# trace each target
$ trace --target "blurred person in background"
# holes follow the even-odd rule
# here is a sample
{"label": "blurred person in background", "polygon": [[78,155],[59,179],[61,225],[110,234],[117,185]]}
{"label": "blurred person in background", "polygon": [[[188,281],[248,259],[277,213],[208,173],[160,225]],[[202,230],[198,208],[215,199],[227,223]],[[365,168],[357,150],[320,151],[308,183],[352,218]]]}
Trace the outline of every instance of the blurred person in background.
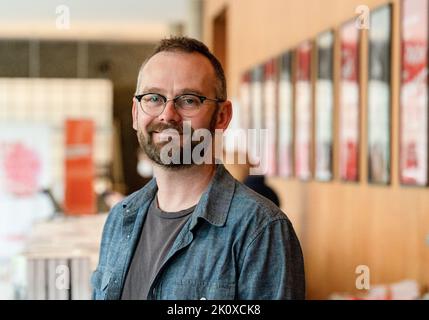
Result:
{"label": "blurred person in background", "polygon": [[[225,163],[225,166],[235,179],[241,182],[256,192],[270,200],[280,208],[280,202],[277,194],[271,187],[266,184],[264,175],[250,175],[250,168],[255,167],[248,158],[247,154],[243,155],[236,151],[237,152],[233,152],[234,159],[240,159],[240,156],[246,160],[242,163],[238,160],[233,163]],[[224,151],[224,156],[226,153]]]}
{"label": "blurred person in background", "polygon": [[270,200],[276,205],[280,208],[280,202],[277,194],[276,193],[271,187],[266,184],[264,175],[248,175],[250,176],[246,177],[243,183],[250,188],[259,194]]}
{"label": "blurred person in background", "polygon": [[[192,131],[203,129],[213,134],[217,130],[226,130],[232,117],[232,104],[227,98],[225,77],[221,64],[203,43],[186,37],[163,39],[153,53],[143,64],[139,72],[132,110],[133,124],[140,145],[152,163],[154,178],[140,190],[127,197],[111,210],[103,231],[99,263],[91,278],[94,299],[303,299],[305,295],[304,264],[300,244],[291,223],[285,214],[270,201],[254,192],[232,177],[222,163],[218,163],[210,151],[204,155],[212,161],[202,163],[181,161],[177,163],[165,162],[162,155],[167,145],[172,145],[180,150],[181,159],[186,159],[185,146],[189,143],[193,151],[198,147],[198,143],[185,133],[185,121],[191,121]],[[173,130],[180,135],[179,141],[168,138],[168,130]],[[210,135],[210,149],[215,145]]]}

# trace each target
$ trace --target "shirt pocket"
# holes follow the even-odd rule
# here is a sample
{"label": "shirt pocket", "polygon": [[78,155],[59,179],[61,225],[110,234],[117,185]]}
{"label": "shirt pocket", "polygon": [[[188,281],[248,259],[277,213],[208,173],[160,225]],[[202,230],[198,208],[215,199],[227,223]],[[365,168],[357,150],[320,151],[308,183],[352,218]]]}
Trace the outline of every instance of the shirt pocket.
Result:
{"label": "shirt pocket", "polygon": [[178,280],[170,284],[164,284],[162,287],[162,298],[169,300],[233,300],[235,297],[235,284],[224,281],[209,281],[187,280]]}
{"label": "shirt pocket", "polygon": [[106,294],[112,277],[112,273],[108,270],[99,267],[98,269],[94,271],[91,277],[91,284],[93,291],[92,299],[96,300],[106,300],[107,295]]}

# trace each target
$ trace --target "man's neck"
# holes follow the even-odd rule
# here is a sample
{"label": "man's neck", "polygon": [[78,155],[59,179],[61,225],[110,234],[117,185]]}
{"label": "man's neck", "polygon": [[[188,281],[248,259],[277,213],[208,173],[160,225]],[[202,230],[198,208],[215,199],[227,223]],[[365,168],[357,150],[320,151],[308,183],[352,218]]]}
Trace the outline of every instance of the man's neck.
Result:
{"label": "man's neck", "polygon": [[158,188],[157,198],[158,200],[158,205],[161,210],[168,212],[175,212],[189,208],[197,204],[210,182],[215,172],[215,164],[203,164],[201,165],[195,165],[184,169],[174,170],[166,169],[160,166],[154,165],[154,175],[156,179]]}

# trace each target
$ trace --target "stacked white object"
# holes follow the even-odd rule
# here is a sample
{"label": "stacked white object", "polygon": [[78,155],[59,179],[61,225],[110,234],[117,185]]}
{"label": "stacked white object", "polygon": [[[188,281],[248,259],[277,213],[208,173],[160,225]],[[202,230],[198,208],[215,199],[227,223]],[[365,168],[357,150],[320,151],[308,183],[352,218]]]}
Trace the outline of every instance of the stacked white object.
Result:
{"label": "stacked white object", "polygon": [[16,292],[23,292],[16,298],[24,298],[32,300],[86,300],[91,298],[90,277],[97,264],[102,230],[107,214],[97,214],[97,215],[73,217],[60,217],[50,221],[37,224],[30,235],[28,243],[17,265],[15,279]]}

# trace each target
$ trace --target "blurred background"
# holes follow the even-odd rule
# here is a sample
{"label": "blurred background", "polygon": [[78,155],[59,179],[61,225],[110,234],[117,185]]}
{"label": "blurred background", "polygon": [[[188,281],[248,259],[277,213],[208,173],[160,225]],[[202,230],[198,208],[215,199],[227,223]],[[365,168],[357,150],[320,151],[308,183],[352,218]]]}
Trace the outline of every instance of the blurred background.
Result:
{"label": "blurred background", "polygon": [[[150,161],[140,152],[132,125],[131,108],[139,67],[160,39],[173,35],[194,37],[206,43],[223,64],[227,76],[229,96],[235,106],[231,129],[269,129],[267,173],[248,181],[249,166],[227,165],[233,175],[250,186],[264,184],[293,223],[304,249],[308,299],[425,299],[429,277],[426,271],[429,264],[428,119],[428,5],[426,0],[196,0],[56,1],[0,0],[0,299],[90,299],[89,278],[97,263],[101,230],[110,207],[123,197],[141,188],[152,176]],[[228,138],[225,152],[236,154],[244,152]]]}

